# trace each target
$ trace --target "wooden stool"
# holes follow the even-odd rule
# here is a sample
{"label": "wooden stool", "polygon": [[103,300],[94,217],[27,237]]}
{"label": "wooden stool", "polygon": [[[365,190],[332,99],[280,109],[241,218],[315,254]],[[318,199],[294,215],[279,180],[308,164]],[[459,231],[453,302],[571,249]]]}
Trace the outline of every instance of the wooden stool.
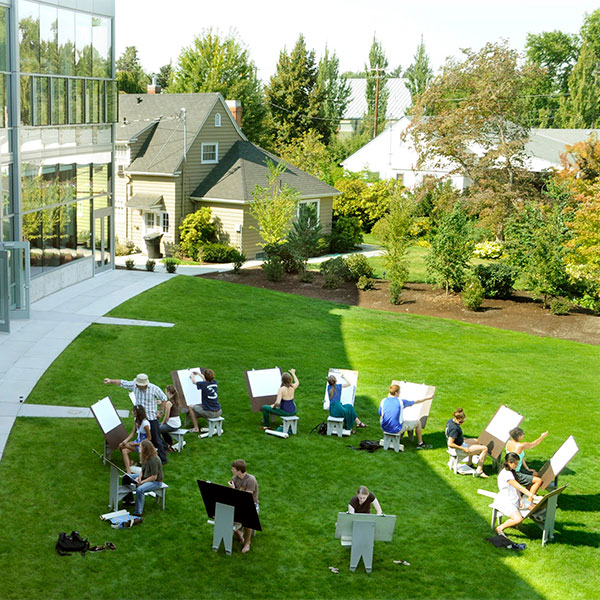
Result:
{"label": "wooden stool", "polygon": [[337,434],[337,436],[341,438],[343,434],[343,425],[344,419],[336,417],[329,416],[327,420],[327,435],[332,435]]}
{"label": "wooden stool", "polygon": [[299,417],[294,415],[295,416],[281,416],[283,429],[283,433],[287,433],[291,432],[293,434],[297,434],[297,429]]}
{"label": "wooden stool", "polygon": [[401,434],[399,433],[390,433],[384,432],[383,447],[386,451],[392,444],[393,449],[397,452],[404,451],[404,445],[400,444],[400,440]]}
{"label": "wooden stool", "polygon": [[168,433],[177,440],[176,446],[179,453],[182,451],[186,443],[184,439],[185,434],[188,433],[188,429],[179,429]]}
{"label": "wooden stool", "polygon": [[214,418],[207,418],[208,424],[208,437],[213,437],[214,435],[221,436],[223,432],[223,425],[224,417],[218,417]]}

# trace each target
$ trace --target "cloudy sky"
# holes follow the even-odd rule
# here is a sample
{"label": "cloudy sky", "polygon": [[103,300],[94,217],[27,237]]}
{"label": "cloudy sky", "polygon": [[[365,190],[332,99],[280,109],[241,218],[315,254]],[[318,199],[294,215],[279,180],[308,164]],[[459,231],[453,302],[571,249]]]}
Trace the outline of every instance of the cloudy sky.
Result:
{"label": "cloudy sky", "polygon": [[488,0],[422,0],[418,1],[384,0],[309,0],[295,3],[270,0],[228,0],[221,2],[190,0],[116,0],[116,57],[120,56],[126,46],[136,45],[144,70],[156,73],[161,66],[171,61],[175,67],[181,49],[192,44],[194,37],[209,27],[226,34],[232,30],[245,45],[265,82],[274,73],[279,54],[284,47],[291,50],[301,32],[305,36],[308,46],[321,55],[326,46],[337,53],[342,71],[360,70],[364,67],[374,35],[382,43],[392,69],[399,65],[405,68],[411,63],[417,45],[422,34],[434,68],[438,68],[448,55],[458,56],[461,48],[479,49],[484,43],[507,39],[512,47],[523,50],[527,33],[557,30],[577,34],[585,16],[600,7],[600,0],[504,0],[500,2]]}

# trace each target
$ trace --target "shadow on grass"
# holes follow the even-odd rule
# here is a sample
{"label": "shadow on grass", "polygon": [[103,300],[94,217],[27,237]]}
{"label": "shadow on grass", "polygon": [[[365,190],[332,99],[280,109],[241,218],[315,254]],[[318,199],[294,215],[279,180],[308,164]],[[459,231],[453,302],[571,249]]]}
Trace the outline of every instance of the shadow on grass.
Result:
{"label": "shadow on grass", "polygon": [[[321,406],[328,367],[353,367],[364,347],[346,326],[349,319],[359,328],[369,327],[370,344],[385,349],[391,317],[294,296],[213,281],[177,277],[112,311],[116,315],[175,321],[174,329],[160,330],[95,325],[84,331],[50,368],[32,395],[52,403],[88,405],[110,392],[117,408],[131,408],[125,391],[102,385],[103,376],[130,378],[143,369],[158,386],[169,384],[169,370],[202,364],[215,369],[226,420],[223,437],[202,440],[190,435],[185,449],[165,466],[165,481],[170,485],[165,513],[148,501],[143,525],[131,530],[113,531],[97,517],[108,509],[109,471],[89,450],[102,447],[102,436],[94,420],[19,419],[13,429],[0,468],[0,512],[11,515],[0,532],[0,557],[12,583],[4,598],[39,597],[41,590],[47,598],[117,598],[140,584],[140,569],[123,569],[123,560],[143,567],[143,586],[155,598],[187,598],[195,596],[195,581],[180,574],[202,572],[203,597],[288,598],[393,598],[403,589],[416,598],[540,599],[544,597],[504,562],[507,553],[488,544],[489,524],[463,497],[475,498],[479,480],[440,477],[429,461],[446,462],[444,432],[426,429],[426,440],[437,448],[428,452],[356,452],[346,447],[363,439],[379,439],[380,431],[374,418],[351,441],[307,433],[326,416]],[[241,556],[237,545],[230,557],[211,551],[212,528],[208,526],[196,479],[226,483],[230,477],[230,464],[235,458],[244,458],[259,481],[262,533],[255,537],[250,554]],[[393,543],[376,542],[372,574],[348,572],[349,550],[334,539],[336,512],[345,510],[358,485],[366,485],[375,492],[385,512],[398,517]],[[301,385],[296,395],[299,408],[299,434],[283,441],[260,432],[260,414],[251,412],[243,375],[244,369],[273,367],[296,368]],[[77,529],[94,544],[114,540],[119,552],[62,559],[52,552],[58,532]],[[359,395],[356,408],[360,417],[374,410],[371,397]],[[388,368],[381,353],[370,368],[379,375]],[[474,577],[474,564],[485,568],[485,585]],[[412,566],[400,569],[391,561],[407,559]],[[85,363],[86,385],[81,384],[81,364]],[[327,567],[338,566],[341,574],[333,576]]]}
{"label": "shadow on grass", "polygon": [[559,502],[561,509],[570,511],[591,512],[596,512],[600,511],[600,493],[592,494],[573,494],[563,493],[560,497]]}

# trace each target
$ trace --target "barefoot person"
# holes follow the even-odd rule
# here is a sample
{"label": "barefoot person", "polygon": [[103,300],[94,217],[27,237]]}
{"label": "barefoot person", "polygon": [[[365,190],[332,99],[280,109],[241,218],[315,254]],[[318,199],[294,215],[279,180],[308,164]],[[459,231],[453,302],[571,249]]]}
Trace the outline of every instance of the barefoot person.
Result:
{"label": "barefoot person", "polygon": [[519,456],[519,462],[515,471],[515,477],[518,483],[527,488],[535,495],[542,483],[542,479],[538,475],[536,471],[529,469],[524,457],[525,451],[536,447],[548,435],[548,431],[543,433],[533,442],[523,442],[524,434],[523,430],[518,427],[513,429],[509,432],[511,438],[507,443],[505,449],[506,453],[513,452]]}
{"label": "barefoot person", "polygon": [[404,408],[433,399],[433,395],[414,401],[400,398],[400,386],[393,384],[389,388],[389,396],[381,401],[379,408],[380,421],[382,430],[386,433],[401,434],[407,431],[415,431],[418,442],[417,446],[417,450],[432,448],[424,443],[422,437],[422,427],[420,421],[416,420],[404,420],[403,413]]}
{"label": "barefoot person", "polygon": [[[244,460],[239,459],[233,461],[231,467],[233,477],[227,484],[233,488],[251,493],[254,501],[257,512],[259,512],[258,491],[258,486],[256,478],[247,472],[247,466]],[[251,542],[252,538],[253,530],[249,528],[244,528],[244,533],[239,528],[235,532],[237,537],[242,544],[242,553],[247,553],[250,549]]]}
{"label": "barefoot person", "polygon": [[222,414],[222,408],[218,399],[218,383],[215,378],[215,372],[211,369],[204,369],[202,373],[195,371],[190,374],[192,381],[200,392],[201,403],[193,406],[189,412],[193,425],[193,432],[199,432],[197,417],[207,419],[220,417]]}
{"label": "barefoot person", "polygon": [[335,375],[330,375],[327,379],[327,393],[329,400],[329,412],[330,416],[344,419],[343,427],[347,430],[352,430],[354,426],[359,427],[368,427],[358,417],[355,409],[352,404],[344,404],[341,402],[342,388],[350,387],[351,383],[347,382],[343,375],[339,373],[340,384]]}
{"label": "barefoot person", "polygon": [[520,512],[524,505],[522,497],[524,495],[528,497],[532,504],[534,500],[534,496],[531,491],[527,489],[517,482],[515,475],[515,471],[519,461],[519,455],[512,452],[507,453],[503,467],[498,476],[498,484],[499,492],[494,501],[493,505],[505,515],[509,518],[495,528],[497,533],[504,536],[504,529],[511,527],[515,527],[523,521],[523,517]]}
{"label": "barefoot person", "polygon": [[[131,474],[131,460],[129,455],[132,451],[140,453],[140,446],[143,441],[152,439],[151,433],[150,424],[146,417],[146,413],[143,406],[134,406],[133,410],[134,422],[134,426],[132,431],[126,439],[119,444],[119,448],[122,453],[125,469],[127,474]],[[130,441],[137,434],[135,441]]]}
{"label": "barefoot person", "polygon": [[294,400],[295,391],[299,385],[299,380],[297,379],[295,369],[290,369],[290,373],[282,373],[281,385],[278,391],[277,397],[274,403],[270,405],[262,405],[263,423],[263,429],[269,429],[271,425],[270,421],[271,415],[286,416],[292,416],[296,414],[297,410]]}
{"label": "barefoot person", "polygon": [[350,501],[348,505],[348,513],[362,513],[367,514],[371,512],[371,506],[375,507],[376,514],[381,515],[382,511],[380,504],[374,494],[365,486],[360,486],[357,490],[356,494]]}
{"label": "barefoot person", "polygon": [[445,432],[447,439],[447,444],[449,448],[453,448],[465,454],[468,458],[468,466],[473,467],[472,458],[478,454],[478,459],[477,468],[474,472],[474,476],[485,478],[489,477],[483,471],[483,464],[488,453],[488,449],[485,445],[475,444],[476,440],[471,439],[465,440],[461,426],[467,418],[462,408],[458,408],[453,414],[453,417],[447,422]]}

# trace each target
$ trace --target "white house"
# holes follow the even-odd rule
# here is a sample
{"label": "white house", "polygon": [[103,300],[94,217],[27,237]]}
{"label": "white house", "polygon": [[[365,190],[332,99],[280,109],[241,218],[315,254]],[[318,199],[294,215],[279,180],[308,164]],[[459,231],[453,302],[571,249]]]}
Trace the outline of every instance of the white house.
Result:
{"label": "white house", "polygon": [[[418,156],[409,135],[404,140],[402,135],[410,123],[410,119],[406,117],[392,124],[374,139],[343,161],[342,166],[353,173],[365,170],[378,174],[381,179],[401,179],[406,187],[412,188],[420,184],[429,177],[440,178],[450,177],[455,188],[462,190],[469,186],[468,178],[460,174],[448,175],[454,168],[449,161],[446,168],[440,169],[429,168],[425,165],[417,168]],[[586,140],[593,132],[600,137],[600,129],[531,129],[530,138],[525,147],[528,156],[527,167],[531,172],[543,172],[553,168],[561,168],[560,155],[565,152],[565,146]],[[474,147],[474,153],[478,150]]]}

